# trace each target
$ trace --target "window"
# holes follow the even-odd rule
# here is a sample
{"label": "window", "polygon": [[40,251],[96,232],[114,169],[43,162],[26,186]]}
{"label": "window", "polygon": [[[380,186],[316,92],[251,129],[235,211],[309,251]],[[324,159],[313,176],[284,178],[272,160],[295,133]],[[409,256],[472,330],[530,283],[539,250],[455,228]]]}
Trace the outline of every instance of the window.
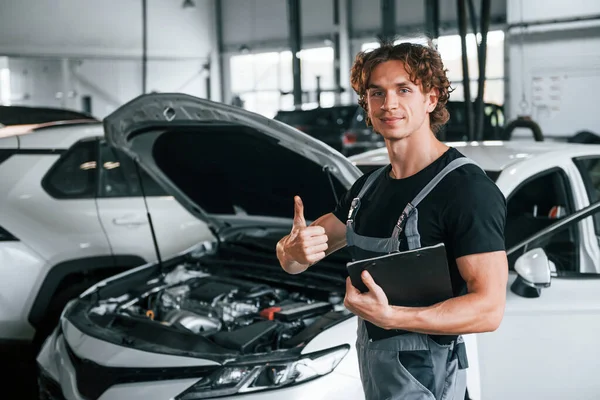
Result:
{"label": "window", "polygon": [[42,185],[47,192],[53,197],[63,199],[81,199],[94,198],[96,193],[96,170],[97,166],[96,147],[97,141],[83,141],[76,144],[67,151],[54,165],[49,171],[42,181]]}
{"label": "window", "polygon": [[[594,157],[583,157],[575,159],[574,161],[582,177],[589,197],[590,203],[595,203],[600,201],[600,156]],[[596,234],[600,236],[600,214],[597,213],[594,218],[595,228]]]}
{"label": "window", "polygon": [[267,117],[272,117],[280,108],[280,91],[256,91],[252,92],[242,93],[239,95],[243,102],[243,108],[250,111],[260,114]]}
{"label": "window", "polygon": [[[484,101],[497,104],[504,104],[504,31],[490,31],[487,36],[486,69],[486,76],[484,96]],[[462,64],[461,40],[459,35],[441,36],[438,41],[438,48],[445,66],[448,70],[448,77],[454,90],[449,99],[456,101],[464,101],[464,94]],[[479,74],[477,48],[477,44],[480,40],[480,35],[477,35],[477,41],[473,34],[468,34],[466,38],[467,48],[467,56],[469,71],[471,99],[474,99],[477,93],[477,81]]]}
{"label": "window", "polygon": [[[100,159],[101,163],[100,174],[99,197],[129,197],[142,196],[142,189],[139,184],[139,177],[137,167],[132,159],[124,153],[110,146],[105,142],[100,143]],[[142,178],[144,194],[147,196],[162,196],[166,195],[163,189],[142,169],[138,170]]]}
{"label": "window", "polygon": [[233,56],[230,60],[231,90],[233,94],[239,96],[243,102],[243,108],[271,118],[280,108],[280,92],[288,82],[292,81],[291,62],[289,70],[283,68],[284,52],[268,52]]}
{"label": "window", "polygon": [[[577,230],[581,222],[585,219],[590,218],[597,219],[600,215],[600,210],[596,210],[592,215],[587,217],[575,216],[572,220],[560,227],[551,228],[546,234],[533,240],[528,241],[526,244],[527,249],[542,248],[548,256],[549,260],[553,262],[556,268],[556,278],[599,279],[600,261],[598,257],[598,248],[593,241],[582,246],[580,251],[586,256],[582,257],[564,257],[564,253],[556,252],[556,245],[563,242],[569,231]],[[522,253],[522,248],[518,250]]]}
{"label": "window", "polygon": [[[509,196],[507,204],[507,214],[505,232],[506,245],[508,249],[547,227],[561,218],[573,212],[573,201],[568,176],[560,169],[556,168],[542,173],[526,181]],[[539,246],[543,247],[550,259],[555,262],[557,269],[568,270],[578,268],[578,252],[579,236],[576,224],[553,236]],[[509,256],[509,265],[512,270],[516,260],[526,249],[522,249]]]}
{"label": "window", "polygon": [[[232,56],[230,60],[231,92],[242,99],[244,108],[271,118],[280,110],[294,109],[293,96],[292,54],[289,50],[280,52],[270,52]],[[319,77],[322,91],[320,101],[322,107],[329,107],[335,104],[335,94],[331,91],[334,87],[333,64],[333,47],[321,47],[301,50],[298,55],[301,61],[303,98],[303,103],[310,107],[315,107],[317,103],[317,77]]]}

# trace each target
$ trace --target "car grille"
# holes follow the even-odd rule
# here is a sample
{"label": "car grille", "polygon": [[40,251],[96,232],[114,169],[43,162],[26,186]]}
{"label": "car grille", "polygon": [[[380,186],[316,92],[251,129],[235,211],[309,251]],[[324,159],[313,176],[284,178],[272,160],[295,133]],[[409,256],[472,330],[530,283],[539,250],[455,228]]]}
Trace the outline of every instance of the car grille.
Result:
{"label": "car grille", "polygon": [[196,378],[199,380],[209,375],[219,368],[219,366],[181,367],[165,368],[139,368],[109,367],[100,365],[89,360],[78,358],[67,344],[67,351],[76,373],[77,384],[79,393],[88,400],[97,400],[106,390],[115,385],[120,384],[180,379]]}
{"label": "car grille", "polygon": [[39,400],[66,400],[58,383],[42,371],[38,375]]}

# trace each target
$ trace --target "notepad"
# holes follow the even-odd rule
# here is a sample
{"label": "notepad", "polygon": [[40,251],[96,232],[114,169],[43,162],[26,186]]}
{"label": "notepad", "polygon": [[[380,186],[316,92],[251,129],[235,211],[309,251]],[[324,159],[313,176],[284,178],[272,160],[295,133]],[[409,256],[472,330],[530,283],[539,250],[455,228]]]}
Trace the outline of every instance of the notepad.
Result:
{"label": "notepad", "polygon": [[[362,270],[368,270],[376,284],[380,286],[387,295],[389,304],[397,306],[418,307],[430,306],[453,297],[453,292],[446,251],[444,243],[407,251],[395,253],[348,263],[347,268],[352,283],[360,292],[367,292],[368,290],[361,278]],[[398,330],[385,330],[366,321],[370,338],[374,340],[397,335],[406,332]]]}

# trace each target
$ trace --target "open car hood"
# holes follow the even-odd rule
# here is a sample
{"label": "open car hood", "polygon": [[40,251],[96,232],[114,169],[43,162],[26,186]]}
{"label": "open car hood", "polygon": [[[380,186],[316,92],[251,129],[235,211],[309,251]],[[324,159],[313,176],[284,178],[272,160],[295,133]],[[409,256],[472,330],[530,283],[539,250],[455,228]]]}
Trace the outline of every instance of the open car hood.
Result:
{"label": "open car hood", "polygon": [[307,221],[333,210],[336,201],[361,174],[357,167],[329,146],[285,124],[239,108],[183,94],[160,93],[143,95],[122,106],[104,119],[105,134],[109,144],[129,154],[161,186],[189,211],[217,231],[227,226],[271,220],[291,221],[293,214],[293,195],[300,195],[304,202]]}

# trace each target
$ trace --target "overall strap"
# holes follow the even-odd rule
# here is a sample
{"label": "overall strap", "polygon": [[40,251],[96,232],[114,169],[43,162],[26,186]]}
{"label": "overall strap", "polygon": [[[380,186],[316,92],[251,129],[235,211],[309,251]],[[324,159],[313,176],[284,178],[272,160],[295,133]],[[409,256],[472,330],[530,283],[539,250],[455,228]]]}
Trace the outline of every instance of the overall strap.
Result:
{"label": "overall strap", "polygon": [[348,226],[352,225],[356,214],[361,204],[361,199],[364,195],[370,188],[375,181],[381,176],[388,166],[385,166],[373,172],[367,179],[365,183],[361,189],[358,195],[353,199],[349,210],[347,224]]}
{"label": "overall strap", "polygon": [[411,203],[415,209],[421,201],[441,182],[446,175],[464,165],[471,164],[477,165],[474,161],[466,157],[462,157],[452,161],[429,182],[419,193],[413,200]]}
{"label": "overall strap", "polygon": [[478,165],[472,160],[466,157],[462,157],[452,161],[429,182],[417,195],[411,202],[406,205],[395,226],[392,236],[397,238],[405,227],[406,229],[406,235],[409,249],[421,248],[420,237],[418,230],[418,215],[417,206],[443,179],[449,173],[464,165],[471,164]]}

